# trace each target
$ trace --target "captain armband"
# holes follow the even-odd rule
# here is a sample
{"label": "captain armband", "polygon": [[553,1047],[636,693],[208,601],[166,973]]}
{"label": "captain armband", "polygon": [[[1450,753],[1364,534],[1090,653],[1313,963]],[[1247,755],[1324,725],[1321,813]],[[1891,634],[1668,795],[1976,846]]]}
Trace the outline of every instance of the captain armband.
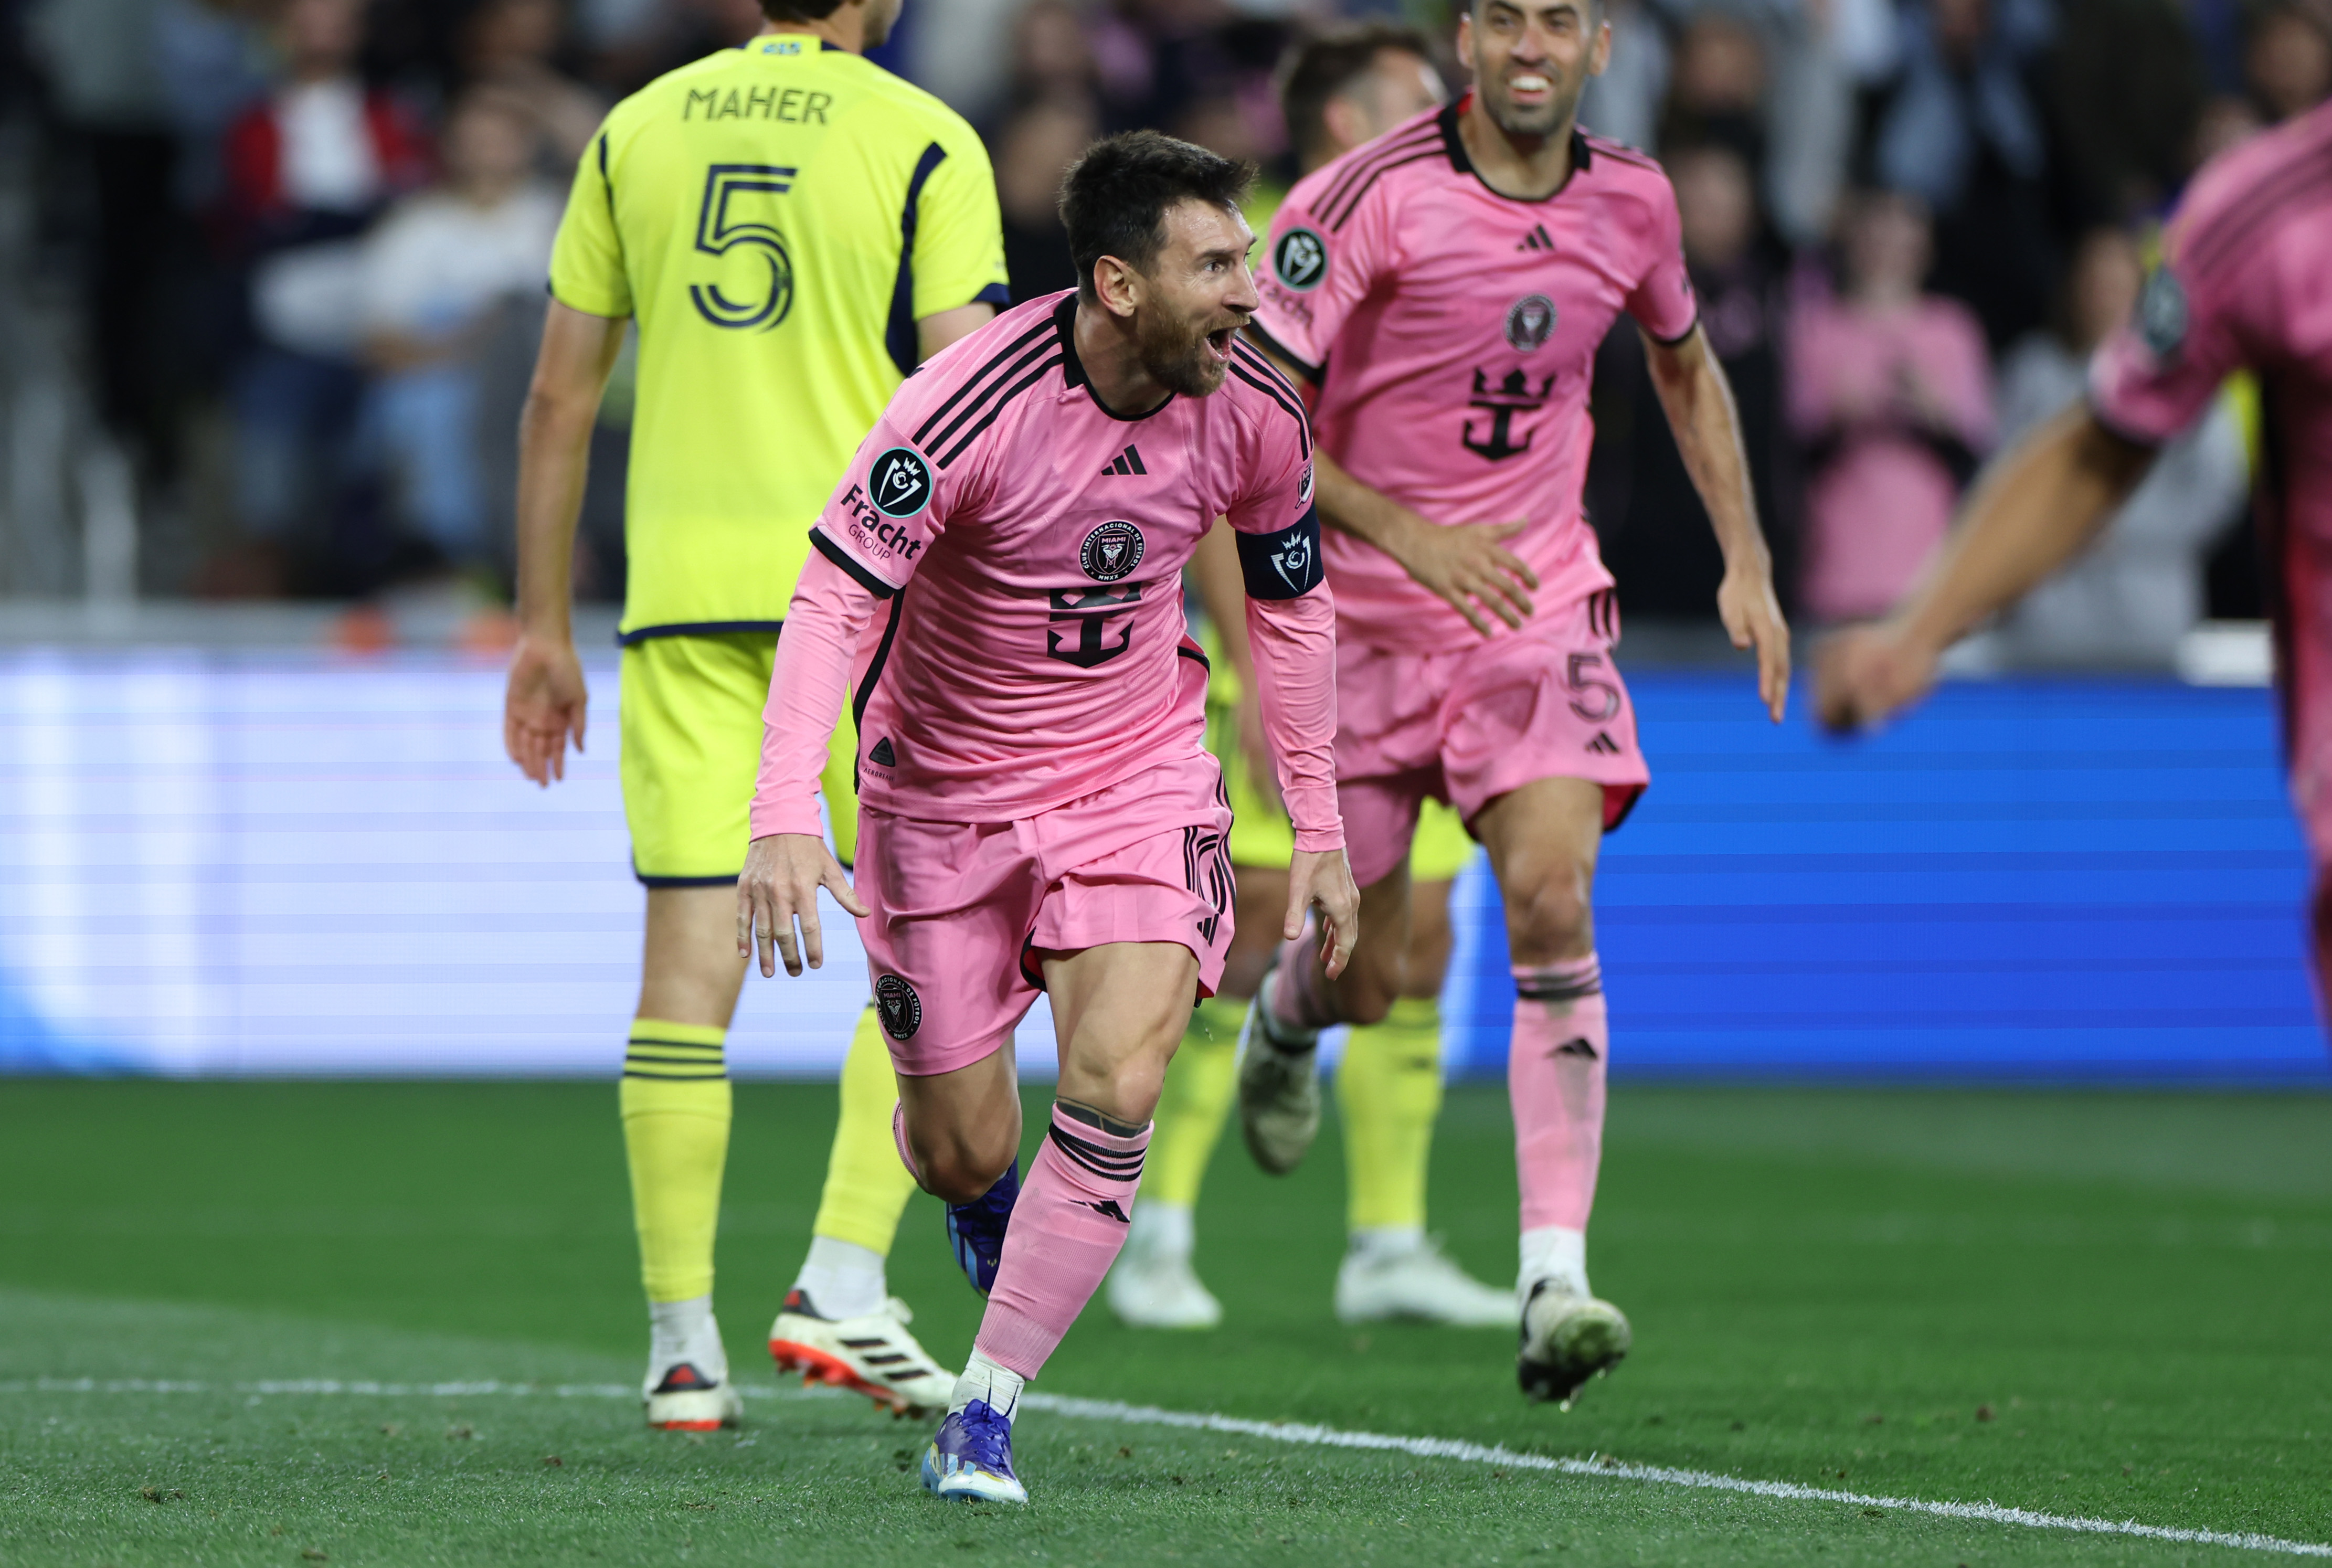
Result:
{"label": "captain armband", "polygon": [[1324,580],[1319,521],[1314,505],[1286,529],[1269,533],[1235,533],[1247,598],[1260,600],[1282,600],[1302,597]]}

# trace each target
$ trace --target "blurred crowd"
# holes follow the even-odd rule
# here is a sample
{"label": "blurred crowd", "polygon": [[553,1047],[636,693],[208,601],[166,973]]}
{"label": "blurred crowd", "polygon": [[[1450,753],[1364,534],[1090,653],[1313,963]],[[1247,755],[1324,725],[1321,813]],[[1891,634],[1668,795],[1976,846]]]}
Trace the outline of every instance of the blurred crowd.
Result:
{"label": "blurred crowd", "polygon": [[[461,578],[491,594],[509,573],[512,445],[565,181],[607,105],[656,74],[758,29],[755,0],[0,0],[0,110],[26,155],[33,264],[67,280],[94,418],[135,466],[147,592],[220,596],[368,595],[409,581]],[[1675,182],[1706,328],[1733,378],[1791,609],[1810,624],[1874,613],[1900,593],[1943,534],[1960,494],[2003,443],[2079,397],[2087,350],[2132,311],[2162,218],[2203,160],[2332,93],[2332,0],[1610,0],[1611,69],[1590,86],[1582,121],[1662,158]],[[1293,124],[1282,103],[1291,54],[1306,38],[1365,23],[1380,29],[1352,59],[1462,88],[1449,0],[913,0],[880,61],[943,96],[980,127],[993,155],[1016,295],[1074,282],[1052,199],[1062,168],[1096,133],[1152,124],[1266,167],[1266,208],[1316,153],[1324,103],[1370,88],[1361,65],[1303,86]],[[2082,663],[2154,663],[2197,617],[2258,613],[2250,531],[2238,526],[2257,425],[2241,384],[2164,461],[2096,553],[1995,635],[2016,657]],[[1630,329],[1600,350],[1589,510],[1633,615],[1708,619],[1719,560]],[[578,571],[588,596],[621,592],[621,375],[608,406]]]}

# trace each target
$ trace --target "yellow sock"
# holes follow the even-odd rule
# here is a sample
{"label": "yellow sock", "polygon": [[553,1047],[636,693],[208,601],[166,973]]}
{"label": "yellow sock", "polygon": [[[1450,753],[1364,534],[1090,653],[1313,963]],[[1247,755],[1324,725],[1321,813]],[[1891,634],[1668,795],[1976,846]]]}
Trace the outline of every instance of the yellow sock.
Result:
{"label": "yellow sock", "polygon": [[816,1236],[853,1243],[887,1257],[901,1218],[917,1185],[898,1155],[893,1128],[893,1113],[899,1095],[893,1065],[871,1003],[863,1010],[839,1080],[840,1110],[820,1205],[813,1228]]}
{"label": "yellow sock", "polygon": [[731,1116],[731,1087],[725,1072],[723,1028],[638,1018],[632,1027],[619,1095],[646,1295],[653,1303],[689,1300],[712,1293],[715,1233]]}
{"label": "yellow sock", "polygon": [[1236,1085],[1237,1038],[1248,1005],[1245,1000],[1219,996],[1204,999],[1193,1012],[1162,1085],[1142,1184],[1142,1198],[1187,1209],[1195,1206],[1206,1171],[1225,1123]]}
{"label": "yellow sock", "polygon": [[1348,1178],[1348,1228],[1352,1230],[1401,1228],[1421,1229],[1425,1224],[1427,1176],[1433,1125],[1442,1101],[1438,1009],[1431,999],[1399,999],[1382,1023],[1352,1028],[1335,1079],[1344,1128]]}

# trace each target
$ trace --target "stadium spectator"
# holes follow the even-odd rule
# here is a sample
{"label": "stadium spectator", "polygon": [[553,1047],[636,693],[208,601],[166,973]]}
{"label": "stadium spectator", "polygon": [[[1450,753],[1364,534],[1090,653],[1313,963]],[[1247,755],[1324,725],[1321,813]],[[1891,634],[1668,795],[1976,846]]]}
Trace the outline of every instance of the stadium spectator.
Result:
{"label": "stadium spectator", "polygon": [[[1733,146],[1713,142],[1671,153],[1666,165],[1677,193],[1684,251],[1700,307],[1700,321],[1734,390],[1756,502],[1781,584],[1792,584],[1795,552],[1794,454],[1782,405],[1781,351],[1785,334],[1787,257],[1763,224],[1752,167]],[[1627,616],[1703,617],[1723,577],[1724,562],[1705,510],[1669,431],[1633,323],[1622,323],[1601,345],[1595,370],[1596,447],[1588,481],[1589,511]]]}
{"label": "stadium spectator", "polygon": [[1817,620],[1834,621],[1880,613],[1898,598],[1946,530],[1960,491],[1993,433],[1988,361],[1981,327],[1960,303],[1920,292],[1931,254],[1929,222],[1918,200],[1904,194],[1872,192],[1853,200],[1846,222],[1844,297],[1815,298],[1801,304],[1790,334],[1790,419],[1806,454],[1805,564],[1800,600]]}
{"label": "stadium spectator", "polygon": [[516,409],[481,418],[483,359],[494,326],[512,301],[538,306],[561,211],[560,192],[532,175],[540,148],[534,105],[498,89],[473,88],[456,102],[444,128],[444,181],[397,205],[368,238],[363,248],[360,308],[366,358],[378,373],[370,396],[372,419],[403,521],[454,565],[478,564],[499,541],[487,539],[488,500],[480,477],[480,441],[507,445]]}
{"label": "stadium spectator", "polygon": [[2047,91],[2047,106],[2061,133],[2066,180],[2071,187],[2056,197],[2067,219],[2127,224],[2159,212],[2183,182],[2195,126],[2208,90],[2205,58],[2184,0],[2059,0],[2060,36],[2040,81]]}
{"label": "stadium spectator", "polygon": [[1098,133],[1097,120],[1084,100],[1058,95],[1035,101],[1013,114],[995,138],[992,154],[1002,219],[1005,253],[1012,298],[1018,301],[1075,285],[1076,274],[1056,206],[1061,179],[1070,163]]}
{"label": "stadium spectator", "polygon": [[1605,72],[1589,81],[1582,102],[1581,123],[1594,132],[1632,147],[1650,150],[1657,147],[1657,132],[1673,68],[1667,38],[1656,15],[1643,0],[1607,0],[1606,19],[1612,31],[1612,52]]}
{"label": "stadium spectator", "polygon": [[[2163,448],[2152,469],[2082,559],[2033,590],[2008,617],[1990,650],[2016,663],[2169,667],[2180,636],[2203,617],[2201,553],[2241,517],[2250,481],[2243,436],[2232,397],[2223,395],[2204,419]],[[2136,312],[2144,274],[2136,244],[2123,231],[2104,227],[2087,235],[2075,255],[2054,326],[2020,343],[2002,369],[1999,394],[2001,440],[2009,445],[2084,396],[2088,359],[2098,343]]]}
{"label": "stadium spectator", "polygon": [[483,0],[464,22],[462,65],[471,84],[495,88],[530,117],[552,171],[563,177],[571,171],[608,107],[598,96],[560,71],[554,62],[568,27],[562,0]]}
{"label": "stadium spectator", "polygon": [[[251,535],[281,552],[304,521],[328,515],[338,490],[350,476],[351,445],[364,378],[358,359],[362,265],[357,239],[388,200],[424,183],[431,172],[428,145],[421,124],[386,94],[367,89],[355,72],[364,33],[362,0],[289,0],[277,34],[285,72],[272,95],[234,121],[226,133],[225,207],[231,241],[248,263],[248,300],[254,339],[235,378],[236,489],[241,524]],[[253,568],[263,576],[282,567],[276,560]]]}
{"label": "stadium spectator", "polygon": [[2002,347],[2044,321],[2060,259],[2048,186],[2051,158],[2048,120],[2033,95],[2031,77],[2053,33],[2049,0],[1909,0],[1902,14],[1898,67],[1874,101],[1867,171],[1877,186],[1916,196],[1933,218],[1935,291],[1964,301],[1976,313],[1993,347]]}
{"label": "stadium spectator", "polygon": [[2332,92],[2332,30],[2321,11],[2299,0],[2280,0],[2259,12],[2249,31],[2244,52],[2245,75],[2252,96],[2270,124],[2287,120],[2314,107]]}

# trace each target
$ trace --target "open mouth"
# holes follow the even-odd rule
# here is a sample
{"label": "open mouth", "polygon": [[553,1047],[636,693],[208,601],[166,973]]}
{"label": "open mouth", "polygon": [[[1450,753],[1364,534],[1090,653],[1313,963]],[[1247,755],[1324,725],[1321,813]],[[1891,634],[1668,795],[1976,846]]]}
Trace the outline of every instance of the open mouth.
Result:
{"label": "open mouth", "polygon": [[1231,358],[1232,345],[1238,330],[1236,326],[1220,329],[1205,334],[1204,340],[1209,351],[1219,363],[1228,364]]}
{"label": "open mouth", "polygon": [[1540,72],[1515,72],[1507,76],[1505,83],[1509,97],[1517,104],[1540,105],[1551,102],[1554,88],[1553,80],[1550,75]]}

